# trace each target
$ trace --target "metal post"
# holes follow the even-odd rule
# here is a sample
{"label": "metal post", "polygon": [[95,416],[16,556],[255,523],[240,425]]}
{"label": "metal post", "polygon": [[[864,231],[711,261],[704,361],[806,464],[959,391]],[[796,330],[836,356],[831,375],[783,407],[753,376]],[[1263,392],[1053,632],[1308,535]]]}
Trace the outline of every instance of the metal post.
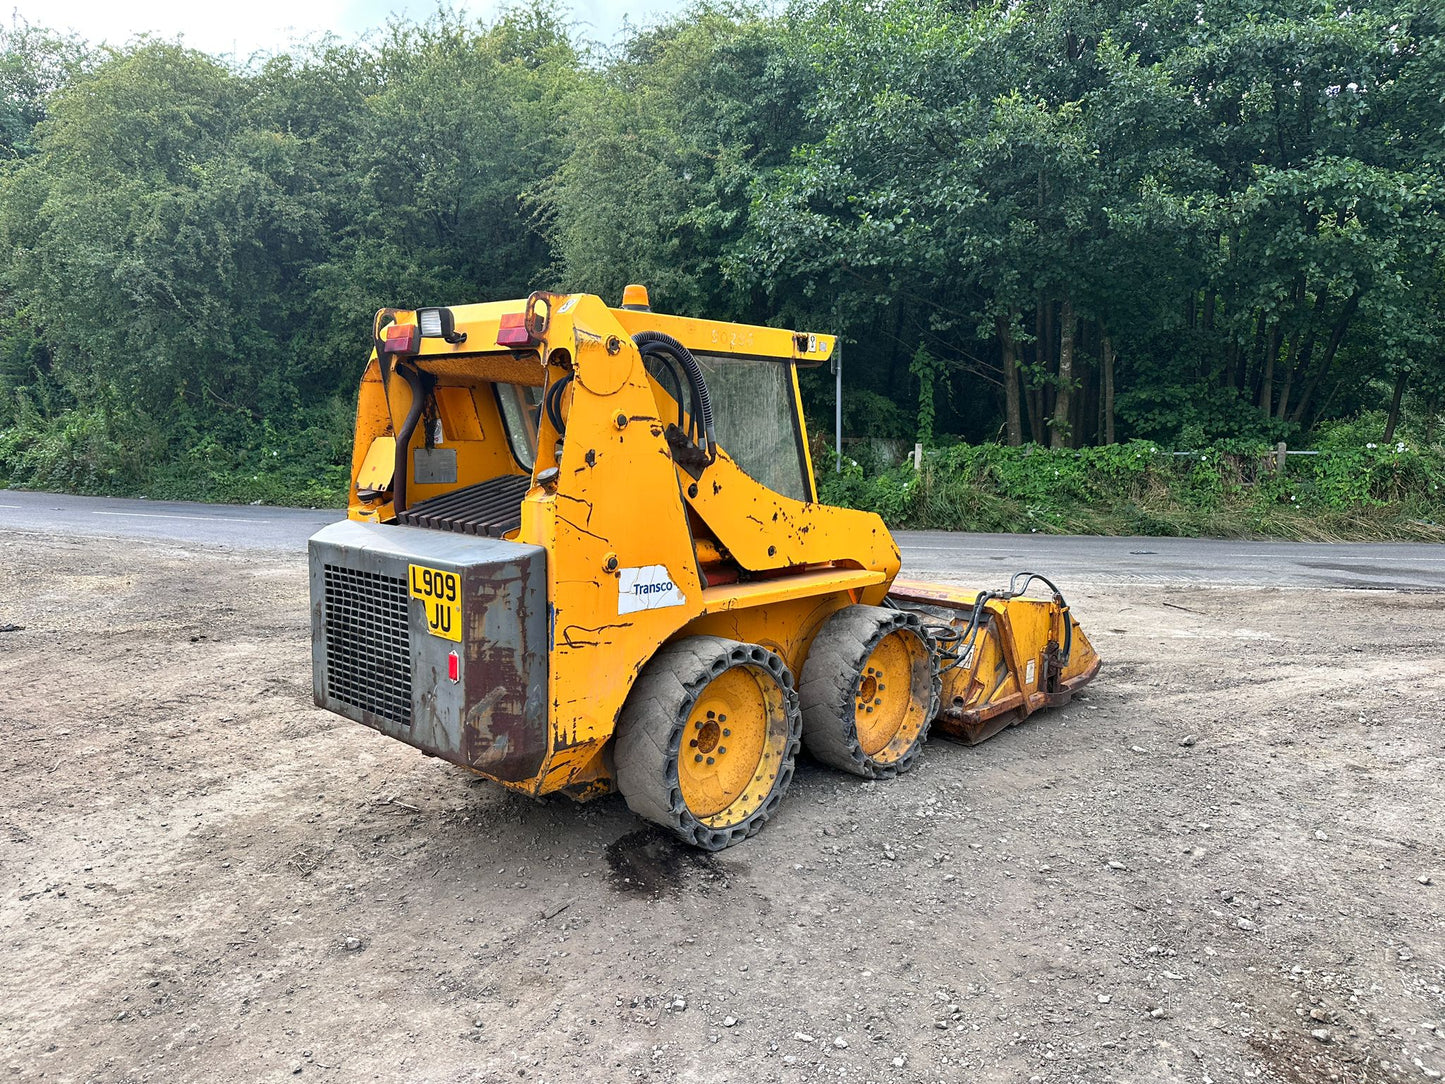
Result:
{"label": "metal post", "polygon": [[835,386],[835,447],[836,451],[835,466],[835,473],[841,473],[842,449],[842,372],[843,368],[842,357],[843,346],[841,335],[836,341],[834,356]]}

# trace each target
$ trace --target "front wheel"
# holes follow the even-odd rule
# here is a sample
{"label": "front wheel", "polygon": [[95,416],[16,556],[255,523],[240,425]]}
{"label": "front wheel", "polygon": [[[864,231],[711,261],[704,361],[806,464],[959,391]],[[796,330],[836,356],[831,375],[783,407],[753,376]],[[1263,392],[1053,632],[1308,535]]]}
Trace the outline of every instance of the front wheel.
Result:
{"label": "front wheel", "polygon": [[633,812],[701,848],[717,851],[756,834],[776,808],[790,784],[803,725],[791,674],[780,657],[766,648],[712,636],[693,636],[662,647],[642,670],[621,713],[614,750],[616,785]]}
{"label": "front wheel", "polygon": [[803,667],[800,691],[804,723],[803,742],[809,753],[824,763],[867,778],[886,778],[908,770],[915,762],[937,710],[941,687],[937,658],[916,614],[882,607],[852,605],[837,612],[819,629]]}

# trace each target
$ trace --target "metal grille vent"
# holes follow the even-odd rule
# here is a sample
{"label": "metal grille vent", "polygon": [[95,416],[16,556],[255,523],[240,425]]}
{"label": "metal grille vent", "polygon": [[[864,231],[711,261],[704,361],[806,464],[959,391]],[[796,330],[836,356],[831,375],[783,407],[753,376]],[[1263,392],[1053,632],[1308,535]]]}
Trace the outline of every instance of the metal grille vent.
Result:
{"label": "metal grille vent", "polygon": [[324,567],[327,693],[332,699],[408,727],[411,723],[412,681],[409,629],[409,599],[406,580],[326,563]]}
{"label": "metal grille vent", "polygon": [[530,475],[505,475],[487,481],[430,498],[397,514],[397,521],[403,524],[499,538],[518,528],[521,522],[521,503],[532,483]]}

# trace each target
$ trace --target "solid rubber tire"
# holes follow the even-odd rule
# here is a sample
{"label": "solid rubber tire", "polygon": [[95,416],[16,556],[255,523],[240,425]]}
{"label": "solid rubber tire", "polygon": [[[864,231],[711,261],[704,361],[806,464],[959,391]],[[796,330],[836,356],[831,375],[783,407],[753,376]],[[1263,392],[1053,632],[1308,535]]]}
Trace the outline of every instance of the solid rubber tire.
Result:
{"label": "solid rubber tire", "polygon": [[[885,607],[852,605],[832,615],[816,635],[802,669],[799,691],[803,717],[803,744],[811,756],[828,765],[868,779],[890,778],[910,769],[917,760],[937,712],[941,689],[937,654],[917,614]],[[863,751],[857,733],[853,709],[864,667],[879,642],[900,629],[917,634],[927,650],[931,671],[929,699],[922,727],[910,748],[894,761],[878,761]]]}
{"label": "solid rubber tire", "polygon": [[[630,809],[637,815],[668,830],[687,843],[709,851],[718,851],[755,835],[772,816],[791,782],[802,731],[802,717],[791,673],[779,655],[763,647],[714,636],[693,636],[666,645],[643,667],[620,715],[614,747],[615,783]],[[678,779],[679,749],[692,704],[715,677],[735,665],[751,665],[772,674],[781,687],[788,726],[780,767],[768,795],[754,812],[735,825],[719,828],[704,824],[687,808]]]}

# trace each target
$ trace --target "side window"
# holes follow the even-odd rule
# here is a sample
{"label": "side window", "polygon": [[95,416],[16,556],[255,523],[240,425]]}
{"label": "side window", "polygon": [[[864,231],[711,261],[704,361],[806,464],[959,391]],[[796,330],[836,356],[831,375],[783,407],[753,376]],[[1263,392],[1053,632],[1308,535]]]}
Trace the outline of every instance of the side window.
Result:
{"label": "side window", "polygon": [[508,438],[514,457],[523,468],[529,472],[534,468],[539,419],[543,389],[539,387],[498,383],[494,387]]}

